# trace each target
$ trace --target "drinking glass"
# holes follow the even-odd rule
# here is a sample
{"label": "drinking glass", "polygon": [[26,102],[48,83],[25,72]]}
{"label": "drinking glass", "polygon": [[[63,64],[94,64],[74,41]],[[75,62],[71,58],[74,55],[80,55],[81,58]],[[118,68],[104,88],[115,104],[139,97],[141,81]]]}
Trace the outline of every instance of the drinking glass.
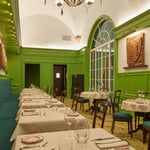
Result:
{"label": "drinking glass", "polygon": [[[66,108],[65,112],[64,113],[64,119],[68,126],[68,131],[70,131],[71,125],[75,118],[75,116],[68,115],[72,113],[72,110],[70,108]],[[71,138],[71,135],[69,133],[68,137]]]}
{"label": "drinking glass", "polygon": [[65,139],[61,139],[59,142],[59,150],[73,150],[73,144],[72,140],[64,138]]}
{"label": "drinking glass", "polygon": [[77,119],[76,122],[75,127],[75,131],[74,135],[77,142],[78,143],[81,145],[81,149],[83,149],[84,144],[87,143],[88,140],[90,135],[90,127],[89,123],[87,119]]}

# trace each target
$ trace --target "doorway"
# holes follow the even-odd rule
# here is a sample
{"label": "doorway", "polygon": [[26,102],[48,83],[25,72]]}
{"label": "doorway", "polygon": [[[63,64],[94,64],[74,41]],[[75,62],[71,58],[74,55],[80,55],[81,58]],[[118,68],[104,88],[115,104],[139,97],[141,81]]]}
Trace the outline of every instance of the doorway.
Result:
{"label": "doorway", "polygon": [[38,87],[40,87],[40,64],[25,64],[25,86],[26,88],[30,87],[31,84],[33,84]]}
{"label": "doorway", "polygon": [[53,74],[54,79],[53,82],[54,80],[53,87],[53,94],[56,96],[61,96],[61,92],[64,90],[66,90],[66,65],[54,65],[53,69],[54,67],[54,76]]}

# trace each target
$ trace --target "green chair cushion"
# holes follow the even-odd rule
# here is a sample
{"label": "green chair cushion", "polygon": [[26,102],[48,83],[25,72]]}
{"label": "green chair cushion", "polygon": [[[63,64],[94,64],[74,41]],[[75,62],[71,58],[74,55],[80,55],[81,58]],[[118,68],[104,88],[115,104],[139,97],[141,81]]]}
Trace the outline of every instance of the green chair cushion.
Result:
{"label": "green chair cushion", "polygon": [[143,124],[146,128],[150,128],[150,121],[144,121]]}
{"label": "green chair cushion", "polygon": [[89,102],[89,99],[83,98],[84,97],[80,97],[76,99],[80,102],[86,103],[84,102]]}
{"label": "green chair cushion", "polygon": [[120,112],[115,112],[114,115],[115,118],[121,120],[132,120],[132,115],[128,113]]}

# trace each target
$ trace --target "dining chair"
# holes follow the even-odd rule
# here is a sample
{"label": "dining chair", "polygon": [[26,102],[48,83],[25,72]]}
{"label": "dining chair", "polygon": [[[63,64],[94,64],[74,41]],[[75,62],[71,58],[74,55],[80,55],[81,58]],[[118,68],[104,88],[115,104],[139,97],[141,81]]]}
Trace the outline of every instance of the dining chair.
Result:
{"label": "dining chair", "polygon": [[132,139],[132,130],[133,132],[132,127],[132,118],[133,118],[131,114],[127,112],[121,112],[120,110],[116,109],[114,108],[116,108],[115,105],[112,105],[112,120],[113,118],[111,130],[112,134],[114,133],[115,123],[116,122],[127,122],[128,126],[128,133],[130,133]]}
{"label": "dining chair", "polygon": [[[150,134],[150,120],[144,120],[142,125],[143,127],[143,143],[145,143],[146,142],[147,134]],[[148,141],[149,148],[150,148],[150,138]],[[149,150],[150,150],[150,149],[149,149]]]}
{"label": "dining chair", "polygon": [[107,99],[94,99],[93,102],[94,108],[93,106],[94,109],[93,110],[94,114],[93,119],[93,123],[92,127],[95,128],[95,126],[97,118],[101,120],[101,128],[105,127],[104,126],[105,119],[108,106]]}
{"label": "dining chair", "polygon": [[90,100],[88,98],[80,97],[81,89],[80,88],[76,88],[76,89],[73,94],[73,98],[71,99],[73,99],[72,104],[72,108],[75,107],[75,112],[77,110],[78,106],[79,103],[80,105],[80,109],[84,111],[84,104],[88,104],[89,109],[90,107]]}
{"label": "dining chair", "polygon": [[[108,101],[109,105],[109,107],[112,107],[113,104],[113,107],[118,109],[118,113],[120,109],[119,110],[120,105],[121,91],[119,88],[117,91],[116,89],[113,96],[110,96],[110,101]],[[110,109],[111,111],[111,108]]]}
{"label": "dining chair", "polygon": [[63,102],[64,104],[65,97],[66,99],[67,91],[65,90],[63,90],[61,94],[61,102]]}
{"label": "dining chair", "polygon": [[[136,127],[140,125],[140,122],[141,118],[145,118],[146,115],[147,117],[148,113],[144,112],[136,112],[134,113],[135,123],[135,129],[138,128]],[[142,94],[145,94],[143,95],[145,96],[150,95],[150,92],[142,91],[142,92]],[[140,91],[137,92],[137,96],[138,98],[140,93],[141,94],[140,92],[141,92],[141,91]]]}

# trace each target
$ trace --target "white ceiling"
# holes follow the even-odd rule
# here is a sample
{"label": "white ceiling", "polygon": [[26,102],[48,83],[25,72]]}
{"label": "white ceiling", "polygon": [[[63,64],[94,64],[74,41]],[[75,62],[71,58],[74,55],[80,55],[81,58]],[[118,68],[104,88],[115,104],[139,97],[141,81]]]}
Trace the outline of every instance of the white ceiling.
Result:
{"label": "white ceiling", "polygon": [[[116,27],[121,24],[143,12],[150,9],[150,0],[103,0],[101,5],[99,0],[95,0],[95,2],[87,11],[84,5],[74,8],[69,8],[66,4],[63,10],[63,14],[62,16],[60,8],[55,5],[54,0],[47,0],[47,4],[44,6],[44,0],[19,0],[19,13],[20,17],[21,35],[21,41],[20,45],[23,47],[33,47],[53,49],[65,49],[78,50],[87,45],[88,37],[93,25],[98,18],[103,15],[109,16],[113,21]],[[78,42],[73,38],[77,35],[81,35],[81,40],[82,41]]]}

